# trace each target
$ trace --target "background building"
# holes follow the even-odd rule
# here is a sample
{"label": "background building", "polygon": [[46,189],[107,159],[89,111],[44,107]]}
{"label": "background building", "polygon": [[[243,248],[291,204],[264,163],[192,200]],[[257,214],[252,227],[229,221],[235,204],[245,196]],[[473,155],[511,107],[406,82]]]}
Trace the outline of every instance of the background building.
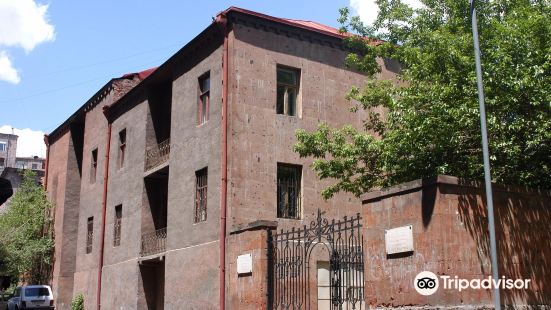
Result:
{"label": "background building", "polygon": [[28,169],[36,171],[44,171],[45,169],[45,159],[37,156],[33,156],[31,157],[18,157],[16,158],[15,167],[18,169]]}
{"label": "background building", "polygon": [[6,167],[15,167],[16,162],[16,158],[17,142],[18,136],[13,134],[0,133],[0,172]]}
{"label": "background building", "polygon": [[[17,157],[17,144],[18,136],[13,134],[0,133],[0,179],[2,179],[1,188],[0,190],[6,195],[10,193],[12,194],[16,192],[22,180],[21,169],[31,169],[37,173],[37,182],[41,182],[40,180],[44,177],[45,165],[45,159],[37,156],[29,157]],[[3,212],[7,207],[9,200],[7,200],[0,204],[0,212]]]}

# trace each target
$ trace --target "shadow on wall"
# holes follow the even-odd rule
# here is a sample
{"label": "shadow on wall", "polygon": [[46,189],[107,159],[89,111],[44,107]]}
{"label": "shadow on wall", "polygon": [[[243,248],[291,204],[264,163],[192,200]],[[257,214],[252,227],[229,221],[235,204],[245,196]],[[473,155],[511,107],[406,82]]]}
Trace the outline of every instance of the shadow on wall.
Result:
{"label": "shadow on wall", "polygon": [[[551,238],[551,192],[514,188],[508,188],[495,186],[493,190],[494,194],[494,207],[499,273],[500,277],[505,276],[512,279],[531,279],[530,289],[511,289],[501,290],[502,303],[506,305],[524,303],[530,305],[551,305]],[[490,254],[486,199],[483,186],[472,187],[472,182],[459,180],[459,187],[443,185],[439,188],[442,194],[458,195],[458,209],[460,218],[469,234],[473,237],[478,247],[478,257],[481,267],[485,274],[491,274],[489,260]]]}

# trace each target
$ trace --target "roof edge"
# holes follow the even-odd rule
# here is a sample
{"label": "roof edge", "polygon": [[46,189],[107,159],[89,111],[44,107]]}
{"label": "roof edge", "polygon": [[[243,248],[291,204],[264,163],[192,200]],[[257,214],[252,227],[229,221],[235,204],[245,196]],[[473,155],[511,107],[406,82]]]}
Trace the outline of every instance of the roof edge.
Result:
{"label": "roof edge", "polygon": [[319,33],[330,36],[335,38],[342,39],[348,37],[344,34],[338,34],[328,31],[298,23],[294,23],[289,19],[281,18],[261,13],[241,8],[232,6],[227,9],[218,13],[217,15],[226,15],[231,12],[236,12],[268,20],[289,26],[299,28],[310,31]]}

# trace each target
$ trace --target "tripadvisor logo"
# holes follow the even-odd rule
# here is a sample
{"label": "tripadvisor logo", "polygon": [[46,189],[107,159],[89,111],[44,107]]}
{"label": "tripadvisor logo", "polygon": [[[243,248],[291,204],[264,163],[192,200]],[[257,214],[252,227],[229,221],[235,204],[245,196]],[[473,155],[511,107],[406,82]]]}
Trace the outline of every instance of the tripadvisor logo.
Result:
{"label": "tripadvisor logo", "polygon": [[503,276],[499,279],[495,280],[491,276],[481,279],[471,279],[471,280],[459,278],[458,276],[453,277],[444,275],[438,276],[429,271],[421,271],[415,278],[413,284],[416,291],[420,294],[426,296],[434,294],[442,284],[443,289],[449,289],[461,291],[467,289],[492,289],[496,288],[505,289],[527,289],[531,280],[529,279],[510,279]]}
{"label": "tripadvisor logo", "polygon": [[433,273],[429,271],[422,271],[415,277],[414,282],[414,287],[417,292],[422,295],[427,296],[434,294],[438,290],[439,286],[439,282],[437,276]]}

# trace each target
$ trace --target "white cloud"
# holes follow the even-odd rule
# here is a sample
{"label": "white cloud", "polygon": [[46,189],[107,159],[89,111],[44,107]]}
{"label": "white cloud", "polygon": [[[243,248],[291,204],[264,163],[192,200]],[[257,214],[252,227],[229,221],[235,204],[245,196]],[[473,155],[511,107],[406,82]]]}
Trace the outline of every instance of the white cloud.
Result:
{"label": "white cloud", "polygon": [[18,135],[16,157],[25,157],[38,156],[44,158],[46,155],[46,147],[44,143],[44,132],[40,131],[35,131],[29,128],[25,129],[18,129],[14,128],[12,133],[12,127],[9,125],[0,126],[0,133],[5,133]]}
{"label": "white cloud", "polygon": [[27,52],[29,52],[42,42],[52,41],[55,37],[54,30],[54,26],[48,22],[46,13],[49,5],[42,5],[37,3],[33,0],[0,0],[0,46],[17,47],[22,47]]}
{"label": "white cloud", "polygon": [[13,66],[10,59],[6,53],[2,51],[0,51],[0,81],[5,81],[13,84],[17,84],[20,82],[20,78],[18,73],[17,71]]}
{"label": "white cloud", "polygon": [[5,81],[13,84],[17,84],[21,81],[18,72],[13,66],[11,60],[5,51],[6,48],[23,48],[27,54],[41,43],[55,40],[54,26],[49,23],[47,16],[48,5],[37,4],[34,0],[0,0],[0,81]]}
{"label": "white cloud", "polygon": [[[373,24],[377,16],[379,10],[375,0],[350,0],[350,6],[363,22],[369,25]],[[423,7],[423,5],[420,0],[402,0],[402,2],[410,6],[415,9]]]}

